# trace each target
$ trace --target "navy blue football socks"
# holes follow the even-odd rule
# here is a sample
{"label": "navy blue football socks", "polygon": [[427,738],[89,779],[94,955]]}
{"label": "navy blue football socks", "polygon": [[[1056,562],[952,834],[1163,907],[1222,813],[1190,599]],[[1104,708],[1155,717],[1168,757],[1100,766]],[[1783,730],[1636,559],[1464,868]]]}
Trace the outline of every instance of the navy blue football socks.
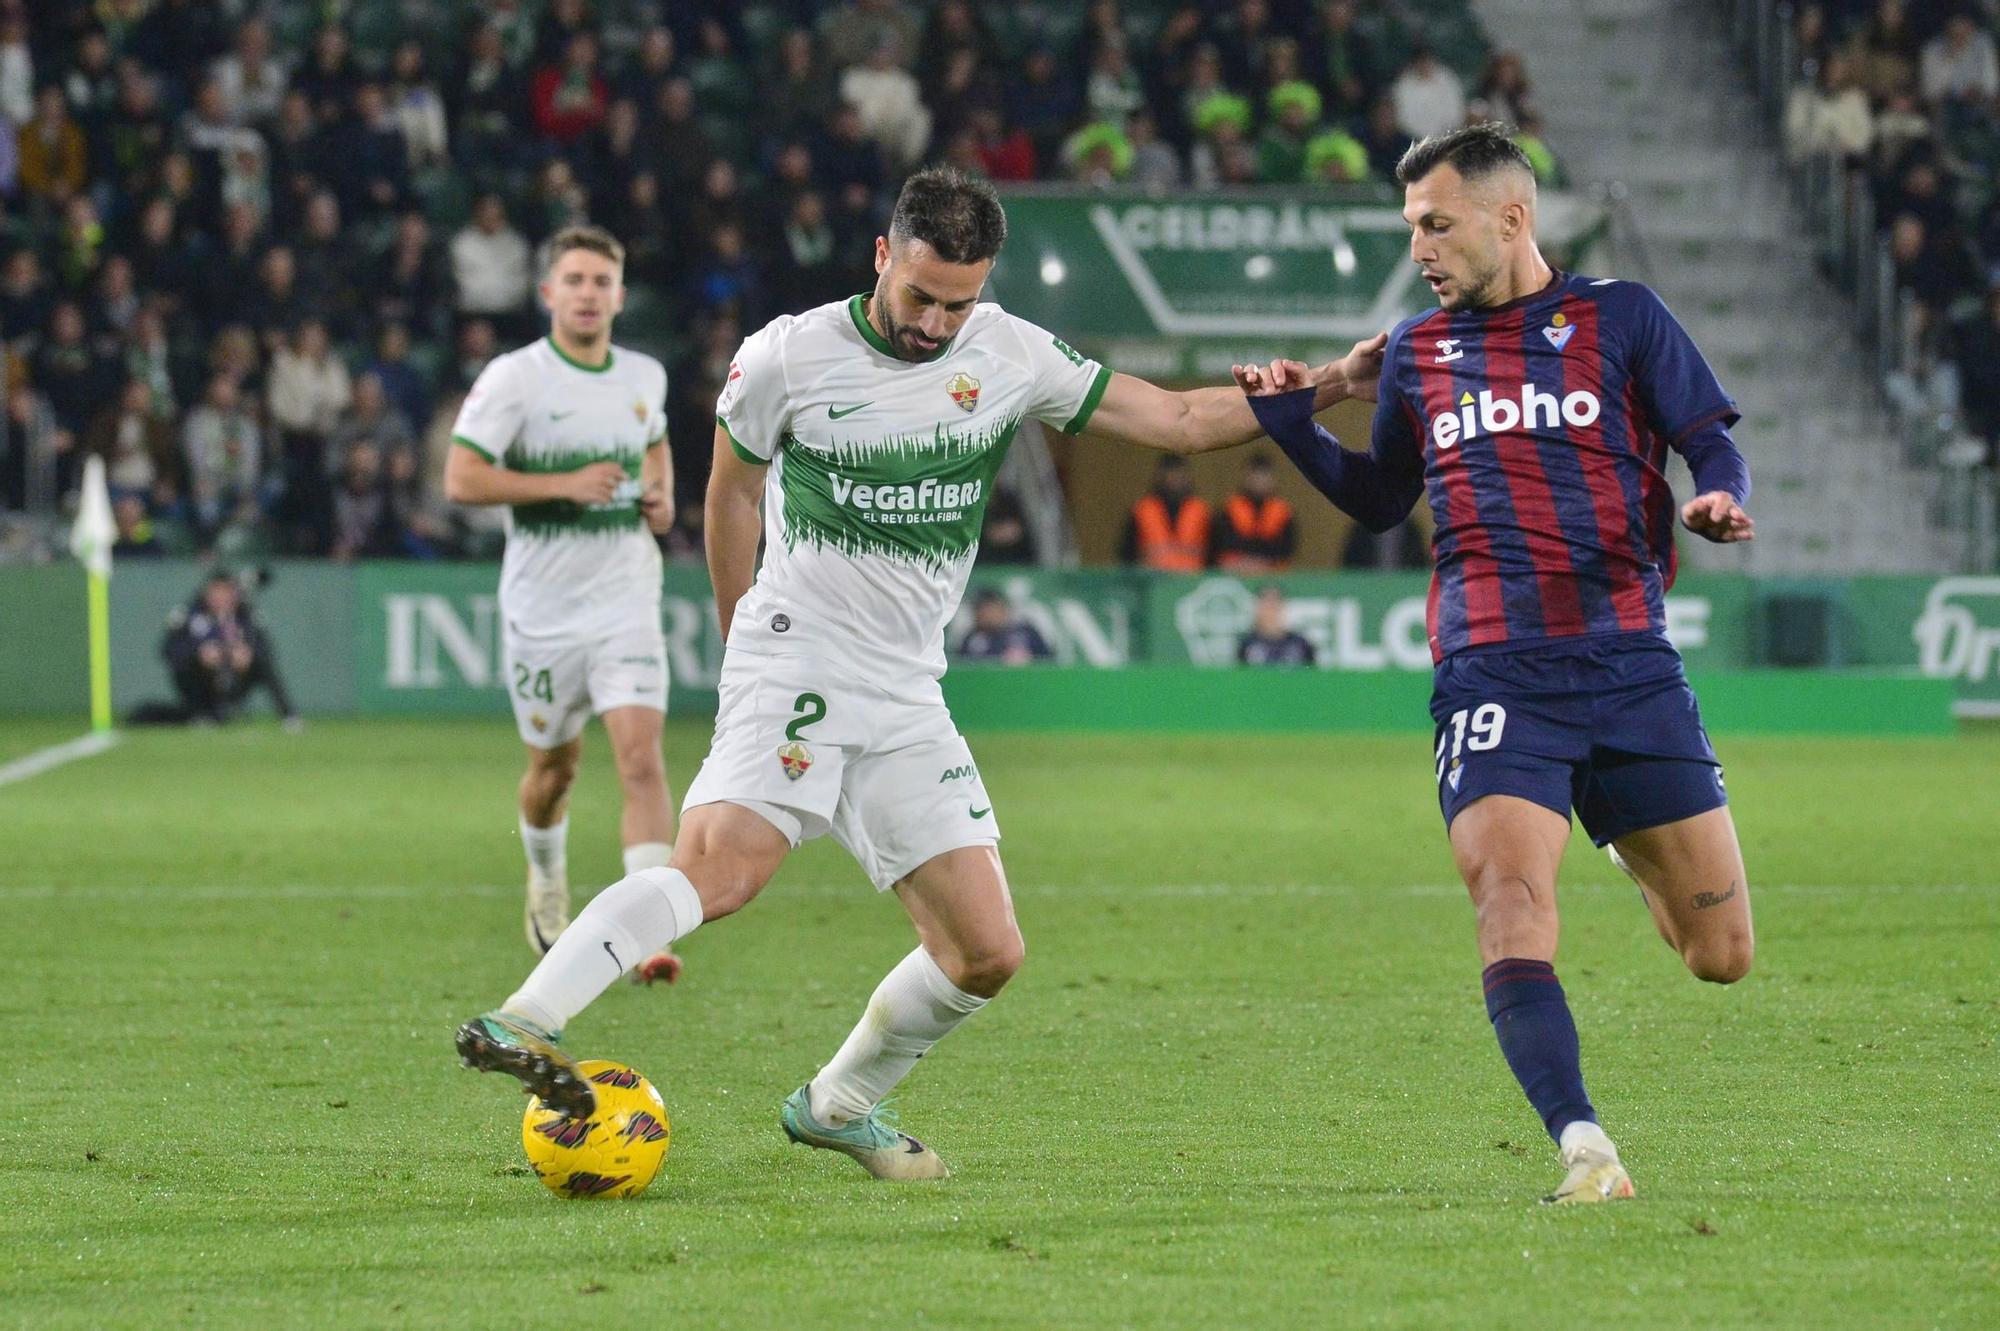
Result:
{"label": "navy blue football socks", "polygon": [[1561,985],[1550,962],[1507,957],[1485,968],[1483,978],[1487,1009],[1505,1059],[1551,1136],[1559,1141],[1563,1129],[1576,1120],[1597,1122],[1581,1077],[1578,1035]]}

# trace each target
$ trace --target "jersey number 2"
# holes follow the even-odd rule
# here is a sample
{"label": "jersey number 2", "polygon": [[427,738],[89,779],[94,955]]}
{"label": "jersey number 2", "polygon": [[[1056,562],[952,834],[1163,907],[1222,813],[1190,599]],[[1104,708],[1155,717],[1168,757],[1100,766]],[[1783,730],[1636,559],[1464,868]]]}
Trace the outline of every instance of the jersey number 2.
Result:
{"label": "jersey number 2", "polygon": [[824,719],[827,709],[825,700],[818,694],[811,692],[803,692],[794,701],[794,711],[799,714],[787,726],[785,732],[786,740],[799,741],[804,738],[800,732],[806,727]]}

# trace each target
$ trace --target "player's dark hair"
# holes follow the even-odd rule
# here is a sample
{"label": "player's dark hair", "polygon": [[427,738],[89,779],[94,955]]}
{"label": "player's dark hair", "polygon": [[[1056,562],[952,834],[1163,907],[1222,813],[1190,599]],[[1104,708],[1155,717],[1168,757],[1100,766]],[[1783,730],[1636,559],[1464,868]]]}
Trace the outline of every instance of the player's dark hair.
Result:
{"label": "player's dark hair", "polygon": [[1007,236],[1007,224],[1001,203],[990,185],[949,166],[935,166],[912,175],[903,186],[896,203],[889,230],[891,239],[921,241],[945,262],[970,265],[996,258]]}
{"label": "player's dark hair", "polygon": [[1468,182],[1479,180],[1503,169],[1518,169],[1533,177],[1534,169],[1526,154],[1514,140],[1511,127],[1496,121],[1485,121],[1421,139],[1407,150],[1395,168],[1396,183],[1407,186],[1421,180],[1439,167],[1450,165]]}
{"label": "player's dark hair", "polygon": [[625,250],[609,231],[599,226],[586,224],[576,224],[562,227],[550,238],[547,265],[551,271],[563,255],[573,250],[584,250],[601,256],[622,267],[625,260]]}

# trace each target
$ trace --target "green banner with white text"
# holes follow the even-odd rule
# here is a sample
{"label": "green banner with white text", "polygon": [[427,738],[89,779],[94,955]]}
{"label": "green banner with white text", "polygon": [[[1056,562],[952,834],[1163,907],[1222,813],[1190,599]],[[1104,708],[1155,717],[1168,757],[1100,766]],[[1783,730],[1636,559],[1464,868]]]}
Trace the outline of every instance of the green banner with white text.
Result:
{"label": "green banner with white text", "polygon": [[[1350,345],[1436,303],[1409,259],[1409,228],[1402,218],[1400,193],[1385,186],[1334,189],[1276,187],[1174,197],[1065,188],[1007,190],[1008,239],[991,277],[999,303],[1115,369],[1153,379],[1210,381],[1227,377],[1231,364],[1286,356],[1315,363],[1342,355]],[[1602,209],[1575,196],[1544,192],[1539,221],[1544,247],[1559,264],[1575,265],[1601,232]]]}
{"label": "green banner with white text", "polygon": [[[299,708],[310,714],[453,714],[506,716],[496,566],[399,563],[344,564],[284,563],[252,595]],[[1845,579],[1773,580],[1690,574],[1679,580],[1667,600],[1669,634],[1695,674],[1774,668],[1793,678],[1846,670],[1903,673],[1951,683],[1960,716],[2000,716],[2000,576],[1865,576]],[[975,568],[969,590],[993,589],[1048,643],[1056,666],[1074,669],[1232,668],[1263,579],[1108,570],[1051,571]],[[1421,676],[1431,669],[1424,620],[1427,580],[1424,574],[1300,573],[1273,579],[1286,593],[1288,624],[1310,642],[1323,672]],[[71,569],[0,569],[0,714],[85,714],[84,580]],[[191,561],[130,561],[112,579],[114,700],[120,713],[171,692],[159,649],[167,618],[194,597],[207,570]],[[673,564],[665,571],[661,608],[677,713],[711,711],[723,651],[704,569]],[[945,635],[953,648],[971,627],[970,596]]]}

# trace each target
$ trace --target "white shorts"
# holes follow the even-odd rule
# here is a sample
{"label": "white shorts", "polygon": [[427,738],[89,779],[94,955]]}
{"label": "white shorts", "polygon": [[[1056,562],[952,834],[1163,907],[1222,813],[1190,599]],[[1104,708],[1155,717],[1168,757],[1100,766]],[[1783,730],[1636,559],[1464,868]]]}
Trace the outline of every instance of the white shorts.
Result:
{"label": "white shorts", "polygon": [[528,640],[503,632],[503,675],[522,740],[531,747],[550,750],[578,738],[590,715],[632,705],[666,712],[668,672],[664,634],[656,623],[641,623],[588,640]]}
{"label": "white shorts", "polygon": [[814,656],[758,656],[732,650],[725,655],[720,682],[720,704],[712,748],[686,793],[684,810],[720,801],[739,804],[766,818],[795,845],[828,832],[853,856],[878,890],[886,890],[940,853],[967,846],[996,844],[1001,836],[993,809],[965,740],[958,732],[935,681],[924,678],[895,693],[864,682]]}

